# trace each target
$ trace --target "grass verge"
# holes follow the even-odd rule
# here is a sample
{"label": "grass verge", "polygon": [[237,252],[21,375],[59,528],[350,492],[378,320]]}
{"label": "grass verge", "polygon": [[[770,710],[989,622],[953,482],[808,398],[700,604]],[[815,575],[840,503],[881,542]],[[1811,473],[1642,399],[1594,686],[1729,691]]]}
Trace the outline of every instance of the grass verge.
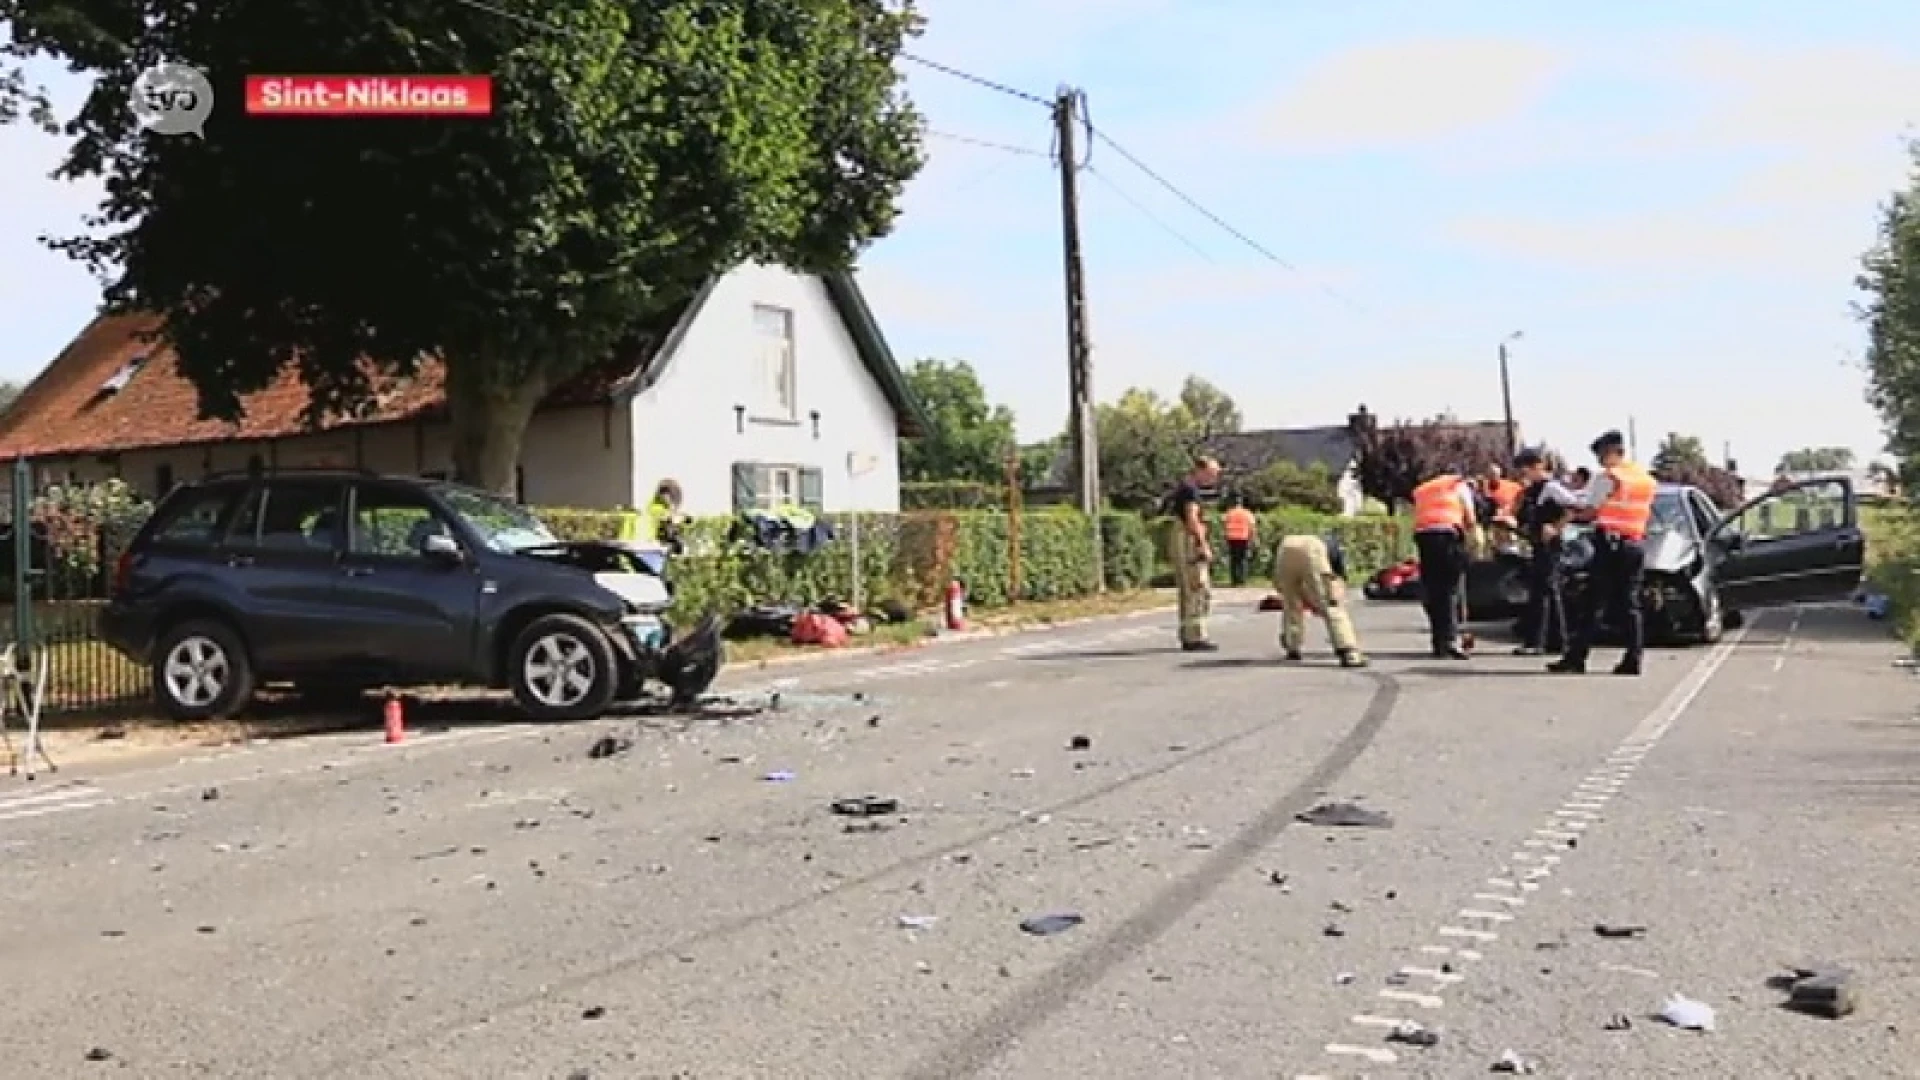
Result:
{"label": "grass verge", "polygon": [[1888,621],[1898,636],[1912,648],[1920,649],[1920,514],[1907,507],[1888,506],[1862,509],[1862,525],[1867,537],[1867,579],[1869,588],[1884,593],[1889,599]]}

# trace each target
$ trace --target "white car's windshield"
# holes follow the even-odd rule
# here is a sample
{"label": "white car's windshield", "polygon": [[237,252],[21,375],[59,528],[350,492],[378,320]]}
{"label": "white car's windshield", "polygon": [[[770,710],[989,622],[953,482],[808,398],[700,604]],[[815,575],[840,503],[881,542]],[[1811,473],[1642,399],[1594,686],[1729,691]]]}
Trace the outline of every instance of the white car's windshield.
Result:
{"label": "white car's windshield", "polygon": [[448,484],[436,486],[436,493],[491,549],[508,554],[528,548],[557,543],[558,539],[547,526],[531,513],[512,501],[471,488]]}

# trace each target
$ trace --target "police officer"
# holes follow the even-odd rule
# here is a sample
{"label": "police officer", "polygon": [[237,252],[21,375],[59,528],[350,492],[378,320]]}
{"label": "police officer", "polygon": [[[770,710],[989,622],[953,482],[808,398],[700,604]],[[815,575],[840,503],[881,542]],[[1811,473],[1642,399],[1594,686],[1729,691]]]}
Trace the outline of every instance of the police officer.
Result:
{"label": "police officer", "polygon": [[1627,460],[1623,435],[1609,430],[1590,446],[1600,466],[1585,494],[1584,505],[1571,511],[1572,520],[1592,523],[1594,552],[1585,600],[1575,619],[1565,655],[1547,667],[1550,672],[1570,674],[1583,674],[1604,612],[1618,612],[1625,637],[1625,653],[1613,673],[1635,677],[1642,673],[1643,627],[1640,599],[1645,555],[1643,546],[1658,483],[1643,467]]}
{"label": "police officer", "polygon": [[1530,556],[1527,573],[1528,603],[1523,619],[1524,643],[1514,651],[1516,655],[1535,656],[1563,651],[1567,627],[1558,565],[1562,554],[1562,531],[1570,508],[1580,504],[1580,499],[1554,478],[1541,451],[1527,448],[1516,455],[1515,468],[1525,486],[1515,511],[1516,523],[1529,546]]}
{"label": "police officer", "polygon": [[1460,639],[1460,591],[1468,562],[1467,535],[1478,526],[1475,493],[1457,468],[1445,469],[1413,489],[1415,544],[1419,558],[1423,605],[1428,616],[1433,656],[1441,658],[1468,659]]}
{"label": "police officer", "polygon": [[1165,507],[1176,522],[1168,554],[1174,569],[1178,597],[1179,639],[1182,649],[1188,652],[1215,652],[1219,647],[1209,639],[1207,624],[1210,607],[1211,566],[1214,558],[1206,522],[1201,513],[1201,503],[1206,493],[1217,485],[1222,470],[1216,459],[1203,456],[1194,460],[1192,468],[1168,496]]}
{"label": "police officer", "polygon": [[1342,667],[1361,668],[1367,665],[1345,605],[1345,559],[1338,537],[1303,534],[1286,536],[1279,546],[1275,562],[1274,586],[1282,601],[1281,644],[1288,661],[1301,661],[1305,632],[1305,615],[1310,610],[1321,615]]}

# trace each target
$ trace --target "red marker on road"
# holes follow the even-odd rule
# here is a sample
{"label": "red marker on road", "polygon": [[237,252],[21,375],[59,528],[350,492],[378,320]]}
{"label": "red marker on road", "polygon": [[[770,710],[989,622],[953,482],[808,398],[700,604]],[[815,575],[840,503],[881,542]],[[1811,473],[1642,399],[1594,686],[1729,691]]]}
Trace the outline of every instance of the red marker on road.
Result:
{"label": "red marker on road", "polygon": [[404,741],[405,733],[404,707],[399,695],[389,695],[385,701],[384,712],[385,740],[386,744],[398,744]]}

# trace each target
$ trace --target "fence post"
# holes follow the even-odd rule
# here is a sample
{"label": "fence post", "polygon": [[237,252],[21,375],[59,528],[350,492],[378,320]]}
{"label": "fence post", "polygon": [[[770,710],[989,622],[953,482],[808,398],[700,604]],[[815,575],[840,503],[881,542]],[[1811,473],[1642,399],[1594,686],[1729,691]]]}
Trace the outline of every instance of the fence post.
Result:
{"label": "fence post", "polygon": [[1009,605],[1017,605],[1021,601],[1023,594],[1021,519],[1022,507],[1018,450],[1009,450],[1006,460],[1005,471],[1009,521]]}
{"label": "fence post", "polygon": [[19,656],[27,656],[31,652],[34,631],[32,577],[31,467],[26,457],[18,457],[13,462],[11,495],[14,595],[14,638]]}

